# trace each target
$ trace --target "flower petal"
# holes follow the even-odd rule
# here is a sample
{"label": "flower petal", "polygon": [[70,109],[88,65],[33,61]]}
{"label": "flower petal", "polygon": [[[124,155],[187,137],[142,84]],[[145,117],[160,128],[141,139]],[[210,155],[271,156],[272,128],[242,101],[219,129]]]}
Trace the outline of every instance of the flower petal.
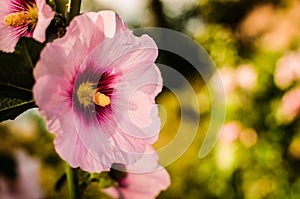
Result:
{"label": "flower petal", "polygon": [[112,37],[116,34],[121,33],[128,30],[128,29],[124,23],[116,13],[112,11],[102,11],[98,13],[103,17],[104,25],[104,32],[106,37]]}
{"label": "flower petal", "polygon": [[40,42],[44,42],[46,38],[46,30],[54,16],[55,13],[53,12],[51,7],[44,1],[46,0],[36,0],[36,3],[38,11],[38,21],[33,34],[33,38]]}
{"label": "flower petal", "polygon": [[80,167],[84,170],[91,172],[97,172],[107,170],[109,170],[109,168],[99,162],[98,159],[93,156],[82,143],[77,134],[77,130],[75,127],[73,119],[73,115],[72,111],[67,111],[61,118],[60,116],[61,131],[57,132],[57,136],[54,141],[56,152],[73,167]]}
{"label": "flower petal", "polygon": [[[4,24],[5,23],[0,22],[0,50],[5,52],[12,53],[14,50],[19,39],[18,35],[15,34],[13,28],[14,27],[9,27]],[[2,22],[1,18],[0,16],[0,19]]]}
{"label": "flower petal", "polygon": [[41,53],[39,62],[38,61],[34,70],[34,74],[35,80],[42,76],[47,75],[51,75],[64,78],[69,81],[72,81],[77,72],[80,67],[81,63],[84,58],[85,54],[84,50],[81,50],[83,46],[82,47],[81,41],[74,37],[64,37],[56,40],[52,43],[48,43]]}
{"label": "flower petal", "polygon": [[62,79],[54,76],[48,75],[49,76],[44,76],[38,79],[38,80],[34,86],[33,90],[34,98],[36,102],[36,103],[39,107],[39,110],[44,112],[46,113],[46,117],[50,119],[54,117],[54,116],[58,116],[68,109],[68,99],[66,96],[66,87],[67,83]]}
{"label": "flower petal", "polygon": [[118,132],[116,124],[112,122],[108,121],[99,125],[88,125],[83,122],[78,116],[74,115],[73,120],[76,130],[77,135],[83,145],[89,153],[105,166],[108,168],[114,163],[121,163],[126,165],[135,163],[139,159],[143,153],[145,149],[145,144],[126,136],[123,132]]}
{"label": "flower petal", "polygon": [[148,67],[148,70],[144,71],[143,74],[138,77],[135,76],[135,72],[133,69],[123,77],[119,84],[116,85],[115,92],[115,96],[119,96],[112,99],[113,106],[114,119],[118,121],[118,125],[124,132],[128,132],[131,136],[136,137],[143,139],[152,139],[151,143],[156,141],[158,134],[160,130],[160,120],[158,116],[158,109],[155,103],[155,96],[161,91],[162,87],[162,79],[159,71],[155,64],[153,64]]}
{"label": "flower petal", "polygon": [[61,38],[57,39],[52,42],[47,44],[43,51],[42,51],[40,60],[37,65],[34,71],[35,78],[45,75],[50,74],[63,77],[67,76],[69,80],[73,79],[76,72],[80,66],[83,61],[94,47],[99,43],[103,41],[104,35],[101,29],[103,26],[103,22],[101,17],[95,13],[88,13],[75,17],[67,28],[65,36]]}
{"label": "flower petal", "polygon": [[92,51],[88,59],[88,62],[95,66],[109,68],[118,72],[125,74],[133,68],[137,69],[141,68],[140,71],[142,74],[144,67],[148,68],[148,65],[153,63],[156,59],[158,54],[158,50],[156,45],[152,38],[147,35],[143,35],[139,37],[134,36],[131,31],[127,31],[116,35],[112,38],[108,38],[106,39]]}

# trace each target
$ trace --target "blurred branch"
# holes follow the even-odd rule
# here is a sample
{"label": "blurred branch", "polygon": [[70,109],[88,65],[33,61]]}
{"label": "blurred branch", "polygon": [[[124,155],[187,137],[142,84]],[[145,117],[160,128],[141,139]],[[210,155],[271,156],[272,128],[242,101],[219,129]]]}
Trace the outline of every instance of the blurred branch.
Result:
{"label": "blurred branch", "polygon": [[166,16],[164,14],[163,10],[163,6],[160,0],[152,0],[150,3],[150,8],[152,12],[155,19],[156,25],[156,26],[161,27],[167,28],[168,26],[167,19],[166,21]]}
{"label": "blurred branch", "polygon": [[80,11],[81,4],[81,0],[69,0],[68,4],[67,13],[67,24],[69,24],[72,19],[76,16],[79,15]]}

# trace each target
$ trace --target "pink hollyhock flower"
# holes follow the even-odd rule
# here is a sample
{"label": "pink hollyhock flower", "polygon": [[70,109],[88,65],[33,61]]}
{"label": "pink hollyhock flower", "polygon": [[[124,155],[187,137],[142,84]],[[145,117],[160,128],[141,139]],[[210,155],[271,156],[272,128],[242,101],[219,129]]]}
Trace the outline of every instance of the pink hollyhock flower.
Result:
{"label": "pink hollyhock flower", "polygon": [[[17,175],[15,179],[6,179],[0,176],[0,199],[34,199],[43,198],[43,194],[40,183],[40,179],[39,172],[40,166],[39,162],[26,154],[22,151],[17,151],[15,158],[16,158],[16,164],[17,168],[16,175]],[[1,162],[1,164],[5,164],[6,163]]]}
{"label": "pink hollyhock flower", "polygon": [[297,87],[292,89],[285,93],[282,99],[281,104],[278,111],[278,116],[280,121],[289,123],[290,122],[294,120],[299,113],[300,111],[300,86]]}
{"label": "pink hollyhock flower", "polygon": [[229,144],[235,141],[239,136],[242,131],[242,129],[241,124],[237,121],[231,121],[227,123],[222,127],[220,135],[220,141],[223,143],[229,143]]}
{"label": "pink hollyhock flower", "polygon": [[156,141],[160,128],[160,123],[155,102],[155,96],[162,90],[162,80],[160,72],[154,62],[158,54],[158,50],[154,41],[147,34],[137,38],[127,28],[120,18],[113,11],[104,11],[96,13],[86,13],[73,19],[68,28],[65,36],[47,44],[34,71],[36,82],[33,90],[35,100],[41,114],[46,118],[49,130],[57,135],[54,141],[56,152],[73,167],[80,167],[84,170],[91,172],[108,171],[113,163],[121,163],[127,165],[133,164],[141,157],[145,150],[145,145]]}
{"label": "pink hollyhock flower", "polygon": [[7,52],[13,52],[16,45],[19,39],[24,36],[27,37],[32,37],[40,42],[44,42],[46,37],[45,32],[53,17],[54,17],[54,13],[49,5],[47,5],[45,0],[1,0],[0,3],[0,50]]}
{"label": "pink hollyhock flower", "polygon": [[124,165],[117,164],[113,164],[109,174],[111,178],[117,181],[117,186],[108,188],[103,190],[105,193],[114,198],[129,199],[152,199],[156,197],[162,190],[166,190],[170,184],[170,177],[167,171],[162,167],[158,165],[158,157],[155,151],[151,147],[147,147],[147,154],[135,164],[127,167],[127,172]]}
{"label": "pink hollyhock flower", "polygon": [[225,66],[219,69],[220,73],[226,94],[231,94],[235,91],[238,86],[238,84],[236,80],[236,72],[234,68]]}
{"label": "pink hollyhock flower", "polygon": [[236,69],[236,80],[240,88],[251,91],[252,90],[255,88],[257,81],[257,74],[253,66],[249,64],[245,64],[240,66]]}
{"label": "pink hollyhock flower", "polygon": [[276,65],[276,68],[274,76],[274,80],[277,86],[283,89],[285,89],[291,85],[293,81],[298,80],[300,79],[300,53],[298,52],[291,52],[293,53],[288,53],[288,54],[279,59]]}

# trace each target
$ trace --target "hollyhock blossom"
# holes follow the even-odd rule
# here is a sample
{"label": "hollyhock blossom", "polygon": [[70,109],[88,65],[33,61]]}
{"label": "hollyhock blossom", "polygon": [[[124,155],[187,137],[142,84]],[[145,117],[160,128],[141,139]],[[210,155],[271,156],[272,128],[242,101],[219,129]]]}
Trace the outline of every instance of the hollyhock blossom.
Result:
{"label": "hollyhock blossom", "polygon": [[24,36],[27,37],[32,37],[40,42],[44,42],[46,37],[45,33],[47,28],[54,16],[54,13],[51,8],[47,3],[46,5],[46,0],[1,0],[0,3],[0,50],[7,52],[13,52],[16,45],[19,39]]}
{"label": "hollyhock blossom", "polygon": [[135,165],[128,166],[125,171],[125,166],[118,164],[113,164],[111,169],[109,173],[112,179],[116,180],[117,184],[115,187],[110,187],[103,190],[105,193],[114,198],[129,199],[152,199],[156,197],[161,191],[167,189],[170,184],[170,177],[168,173],[165,169],[158,165],[158,156],[152,147],[147,147],[147,152],[142,159],[139,160]]}
{"label": "hollyhock blossom", "polygon": [[[32,199],[43,198],[43,194],[42,189],[40,183],[40,179],[39,172],[40,166],[39,162],[26,154],[22,151],[17,151],[15,157],[16,171],[16,175],[15,179],[7,179],[0,176],[0,199]],[[6,164],[4,163],[2,162],[1,164]]]}
{"label": "hollyhock blossom", "polygon": [[56,152],[73,167],[80,167],[84,170],[91,172],[108,171],[113,163],[121,163],[127,165],[135,163],[143,154],[147,144],[153,143],[157,139],[160,128],[160,123],[155,102],[155,97],[162,89],[162,80],[160,72],[154,62],[158,54],[158,50],[154,41],[147,34],[137,38],[125,25],[115,12],[109,11],[102,11],[97,13],[92,12],[83,14],[74,18],[67,29],[65,36],[47,44],[43,50],[34,72],[36,83],[33,90],[35,100],[41,114],[46,118],[49,130],[57,135],[54,141]]}

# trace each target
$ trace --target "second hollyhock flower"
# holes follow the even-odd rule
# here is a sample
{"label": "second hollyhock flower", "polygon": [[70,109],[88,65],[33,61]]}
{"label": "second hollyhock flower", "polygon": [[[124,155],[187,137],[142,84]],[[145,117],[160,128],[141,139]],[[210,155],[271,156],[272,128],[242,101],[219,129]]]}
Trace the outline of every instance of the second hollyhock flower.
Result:
{"label": "second hollyhock flower", "polygon": [[7,52],[13,52],[16,45],[19,39],[24,36],[27,37],[32,37],[40,42],[44,42],[46,37],[46,29],[50,23],[54,16],[54,13],[49,5],[46,4],[46,0],[1,0],[0,3],[0,50]]}
{"label": "second hollyhock flower", "polygon": [[162,89],[162,79],[159,71],[154,62],[158,54],[158,50],[154,41],[147,35],[137,37],[129,30],[118,16],[113,11],[103,11],[96,13],[86,13],[73,19],[70,24],[64,37],[47,44],[35,69],[34,74],[36,81],[34,88],[34,97],[41,113],[46,119],[50,131],[56,134],[55,147],[60,156],[73,167],[80,167],[84,170],[91,172],[109,170],[112,163],[119,163],[127,165],[135,163],[143,154],[147,144],[153,143],[157,138],[160,128],[160,121],[157,114],[157,106],[155,102],[155,97]]}
{"label": "second hollyhock flower", "polygon": [[106,194],[114,198],[129,199],[151,199],[155,198],[162,191],[167,189],[170,185],[170,177],[166,169],[162,167],[158,164],[158,155],[152,147],[148,146],[146,149],[146,152],[142,158],[133,165],[128,167],[118,164],[113,164],[110,170],[109,175],[112,179],[116,181],[116,185],[102,190],[106,193]]}

